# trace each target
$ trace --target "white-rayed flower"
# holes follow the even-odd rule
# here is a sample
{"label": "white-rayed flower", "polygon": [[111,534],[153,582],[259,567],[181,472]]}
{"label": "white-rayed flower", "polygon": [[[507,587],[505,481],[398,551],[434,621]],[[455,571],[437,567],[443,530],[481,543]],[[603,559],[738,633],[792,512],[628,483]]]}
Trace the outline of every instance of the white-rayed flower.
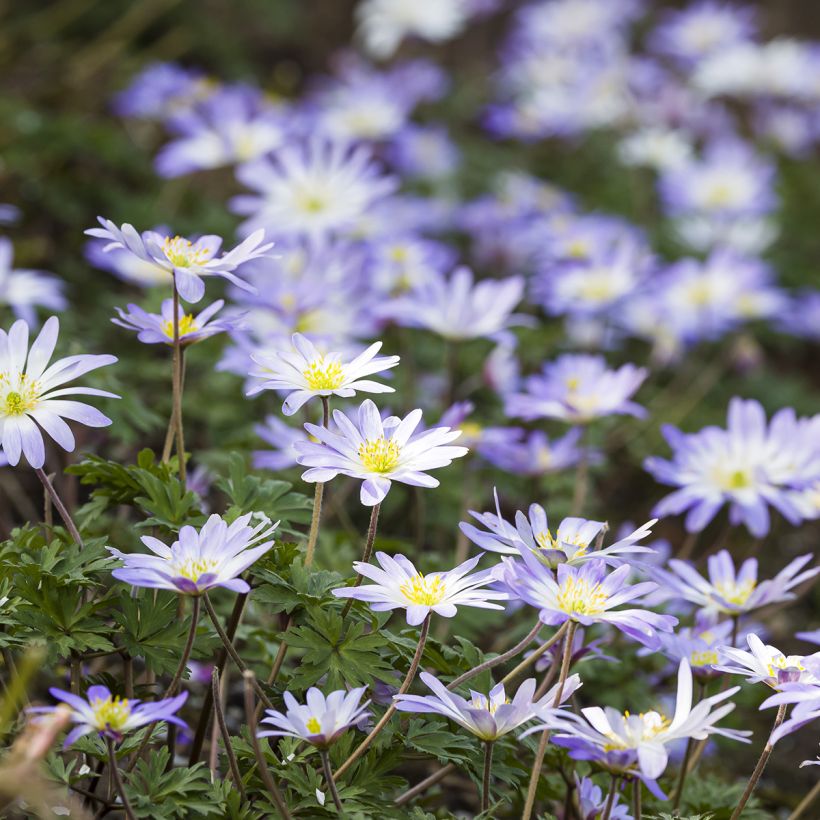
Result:
{"label": "white-rayed flower", "polygon": [[0,237],[0,304],[7,304],[14,312],[16,317],[33,325],[37,323],[36,307],[41,307],[53,311],[62,311],[67,304],[63,293],[64,283],[56,277],[42,271],[13,267],[13,247],[11,241],[5,237]]}
{"label": "white-rayed flower", "polygon": [[89,387],[61,387],[66,383],[93,370],[118,361],[114,355],[75,355],[59,359],[49,366],[58,338],[59,324],[57,317],[49,317],[29,350],[29,327],[23,319],[15,322],[8,333],[0,329],[0,434],[3,450],[10,465],[17,465],[22,453],[33,468],[42,468],[45,458],[43,431],[68,452],[73,452],[75,445],[74,435],[65,420],[75,421],[90,427],[103,427],[111,424],[111,420],[89,404],[64,398],[73,395],[85,395],[120,398],[113,393]]}
{"label": "white-rayed flower", "polygon": [[[817,663],[820,659],[820,652],[810,656],[794,655],[786,655],[774,646],[763,643],[758,636],[752,633],[747,636],[747,641],[750,651],[728,646],[718,647],[719,663],[714,665],[715,669],[732,674],[742,675],[753,683],[762,682],[774,689],[778,689],[784,684],[802,683],[820,686],[820,678],[816,677],[812,669],[817,669]],[[809,664],[804,662],[811,658]]]}
{"label": "white-rayed flower", "polygon": [[458,606],[470,606],[479,608],[504,610],[503,606],[490,602],[509,599],[507,593],[482,589],[494,580],[489,570],[469,575],[479,562],[480,557],[471,558],[452,570],[424,575],[403,555],[390,556],[382,552],[377,552],[376,556],[381,568],[362,562],[354,562],[353,567],[356,572],[375,582],[357,587],[345,587],[334,589],[333,594],[337,597],[353,598],[368,603],[373,611],[381,612],[397,609],[406,609],[407,624],[420,625],[431,612],[447,618],[455,617]]}
{"label": "white-rayed flower", "polygon": [[[434,695],[419,696],[405,694],[394,697],[398,710],[413,713],[435,713],[450,719],[483,741],[492,742],[537,717],[544,718],[544,710],[552,709],[559,686],[558,682],[539,700],[533,701],[536,685],[535,679],[531,678],[523,682],[511,700],[507,697],[503,683],[498,684],[486,695],[473,691],[469,701],[449,690],[431,674],[422,671],[420,677]],[[561,703],[565,703],[581,685],[580,677],[576,673],[566,679],[561,690]]]}
{"label": "white-rayed flower", "polygon": [[306,704],[300,704],[290,692],[286,691],[283,696],[287,709],[286,714],[272,709],[265,710],[266,717],[261,720],[260,725],[271,725],[274,729],[262,729],[257,733],[258,737],[279,737],[286,736],[306,741],[320,748],[326,748],[336,741],[341,734],[352,725],[358,722],[365,714],[370,701],[359,703],[367,687],[356,688],[349,691],[337,690],[330,693],[326,696],[318,689],[312,686],[306,693]]}
{"label": "white-rayed flower", "polygon": [[364,377],[395,367],[399,362],[399,356],[376,357],[383,343],[377,341],[349,362],[343,362],[341,352],[322,353],[302,334],[293,334],[291,349],[286,351],[279,350],[254,354],[250,357],[259,367],[251,371],[251,377],[262,380],[247,393],[252,395],[264,390],[282,390],[291,391],[283,403],[283,413],[287,416],[293,415],[314,396],[336,396],[347,398],[354,396],[357,391],[373,393],[393,392],[393,388],[368,379]]}
{"label": "white-rayed flower", "polygon": [[336,431],[306,423],[305,428],[317,441],[295,442],[298,463],[309,468],[302,476],[304,481],[325,483],[341,473],[362,480],[360,500],[366,507],[381,503],[394,481],[421,487],[433,488],[438,486],[438,481],[424,471],[449,465],[453,459],[464,456],[468,451],[466,447],[449,446],[462,432],[445,427],[433,428],[413,435],[423,416],[420,409],[414,410],[403,419],[392,417],[382,420],[375,403],[366,399],[359,408],[355,420],[337,409],[333,413]]}

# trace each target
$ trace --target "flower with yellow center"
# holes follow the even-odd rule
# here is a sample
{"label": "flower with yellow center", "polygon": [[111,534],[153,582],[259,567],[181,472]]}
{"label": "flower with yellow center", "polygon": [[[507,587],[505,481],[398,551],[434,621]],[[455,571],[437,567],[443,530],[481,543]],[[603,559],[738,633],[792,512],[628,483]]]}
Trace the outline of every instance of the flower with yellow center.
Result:
{"label": "flower with yellow center", "polygon": [[560,587],[556,599],[557,606],[567,614],[588,616],[601,614],[605,611],[608,597],[601,584],[591,582],[584,578],[569,576]]}
{"label": "flower with yellow center", "polygon": [[208,249],[196,245],[189,240],[178,235],[173,237],[165,237],[162,243],[162,250],[168,260],[176,267],[189,267],[202,264],[208,260],[212,254]]}
{"label": "flower with yellow center", "polygon": [[106,698],[99,698],[89,701],[94,716],[96,728],[101,731],[108,730],[114,733],[119,733],[126,725],[131,713],[131,707],[128,699],[122,699],[118,696],[110,695]]}
{"label": "flower with yellow center", "polygon": [[[178,321],[178,330],[180,338],[197,331],[199,327],[193,315],[189,314],[183,314]],[[173,319],[169,320],[163,320],[161,325],[163,333],[172,341],[174,338],[174,324]]]}
{"label": "flower with yellow center", "polygon": [[436,575],[425,577],[422,573],[418,573],[400,585],[400,589],[408,602],[415,605],[434,606],[443,600],[447,592],[446,587],[440,575]]}
{"label": "flower with yellow center", "polygon": [[363,466],[368,472],[383,473],[388,473],[393,471],[399,463],[401,449],[397,443],[391,439],[387,439],[383,436],[376,439],[368,440],[361,444],[358,450],[358,454]]}
{"label": "flower with yellow center", "polygon": [[302,373],[309,388],[316,391],[333,391],[342,386],[345,380],[344,368],[339,361],[327,361],[323,356],[309,364]]}

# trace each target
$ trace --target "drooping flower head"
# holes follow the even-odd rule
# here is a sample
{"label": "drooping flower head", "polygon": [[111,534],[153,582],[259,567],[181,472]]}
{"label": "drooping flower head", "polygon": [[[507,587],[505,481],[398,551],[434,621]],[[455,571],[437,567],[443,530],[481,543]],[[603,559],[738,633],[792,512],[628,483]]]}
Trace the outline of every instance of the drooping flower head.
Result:
{"label": "drooping flower head", "polygon": [[504,610],[503,606],[491,602],[508,599],[507,593],[482,589],[494,580],[489,570],[470,574],[479,561],[479,557],[468,560],[452,570],[424,575],[403,555],[390,556],[382,552],[377,552],[376,556],[381,568],[361,562],[353,562],[354,571],[375,582],[354,588],[346,587],[333,589],[335,597],[352,598],[366,602],[375,611],[406,610],[407,624],[420,625],[431,612],[447,618],[454,617],[459,606]]}
{"label": "drooping flower head", "polygon": [[[118,317],[111,320],[115,324],[130,330],[136,330],[138,340],[147,344],[161,344],[174,345],[173,299],[165,299],[162,304],[160,314],[148,313],[137,305],[129,303],[127,311],[117,307]],[[180,344],[186,346],[237,327],[243,317],[235,315],[214,318],[224,305],[224,300],[218,300],[196,315],[186,313],[182,305],[178,307],[178,327]]]}
{"label": "drooping flower head", "polygon": [[49,365],[58,338],[59,324],[57,317],[49,317],[29,350],[29,328],[25,321],[17,320],[8,333],[0,329],[0,433],[3,450],[10,464],[17,465],[22,453],[33,468],[41,468],[45,462],[44,431],[69,453],[75,449],[75,439],[65,420],[73,420],[90,427],[103,427],[111,424],[111,419],[86,403],[64,398],[75,394],[119,398],[115,394],[94,388],[61,386],[90,371],[117,362],[116,356],[82,354],[65,357]]}
{"label": "drooping flower head", "polygon": [[794,655],[786,655],[774,646],[763,643],[757,635],[751,633],[746,637],[750,652],[730,646],[719,647],[719,663],[714,666],[719,671],[741,675],[753,683],[761,682],[778,691],[783,684],[799,683],[820,686],[820,652],[810,656]]}
{"label": "drooping flower head", "polygon": [[326,354],[319,351],[309,339],[298,333],[293,335],[291,349],[252,354],[252,359],[259,366],[252,370],[250,376],[262,381],[249,391],[248,396],[267,389],[290,391],[283,405],[283,413],[288,416],[293,415],[312,397],[337,395],[346,398],[354,396],[357,391],[373,393],[394,392],[392,387],[364,378],[394,367],[399,363],[399,356],[376,357],[382,343],[377,341],[349,362],[342,361],[342,353],[331,352]]}
{"label": "drooping flower head", "polygon": [[[512,699],[508,698],[503,683],[496,684],[487,695],[472,690],[469,701],[449,690],[434,676],[422,671],[420,678],[434,694],[425,696],[409,695],[396,695],[395,700],[398,710],[414,713],[432,713],[441,715],[452,720],[483,741],[491,742],[537,717],[543,718],[545,710],[552,709],[559,685],[554,686],[540,699],[533,701],[536,685],[535,679],[531,678],[523,682]],[[565,703],[581,685],[580,677],[576,674],[567,678],[562,689],[561,703]]]}
{"label": "drooping flower head", "polygon": [[260,726],[269,725],[274,729],[263,729],[256,733],[258,737],[280,737],[285,736],[303,740],[319,748],[324,749],[333,744],[345,730],[359,721],[365,714],[370,701],[359,703],[367,687],[356,688],[349,691],[337,690],[330,693],[326,696],[317,688],[311,687],[307,692],[305,705],[299,704],[292,694],[286,691],[283,695],[287,709],[286,714],[272,709],[265,710],[265,716],[260,722]]}
{"label": "drooping flower head", "polygon": [[132,225],[126,223],[118,227],[111,221],[98,216],[101,227],[88,229],[85,233],[96,238],[109,240],[105,250],[126,250],[143,262],[152,264],[174,279],[181,298],[192,303],[198,302],[204,295],[205,285],[201,277],[218,276],[224,278],[241,288],[248,289],[252,287],[233,273],[239,266],[248,261],[263,256],[273,247],[272,243],[263,243],[265,233],[263,229],[254,232],[232,250],[217,256],[223,241],[219,236],[205,235],[194,241],[180,236],[162,235],[151,230],[139,234]]}
{"label": "drooping flower head", "polygon": [[36,270],[13,268],[13,245],[7,237],[0,237],[0,304],[8,305],[17,317],[33,325],[37,322],[36,308],[41,307],[53,311],[61,311],[67,306],[63,293],[63,283],[55,277],[41,271]]}
{"label": "drooping flower head", "polygon": [[271,525],[267,518],[255,526],[248,525],[253,514],[249,513],[238,518],[230,524],[214,513],[199,531],[187,524],[180,529],[179,538],[169,547],[153,536],[142,536],[141,541],[154,554],[124,553],[113,547],[107,548],[115,557],[124,562],[124,566],[111,572],[115,578],[138,587],[166,589],[188,595],[198,596],[217,586],[241,593],[248,593],[250,586],[239,576],[273,546],[272,534],[278,523]]}
{"label": "drooping flower head", "polygon": [[[50,688],[49,692],[56,699],[72,708],[71,721],[76,725],[65,738],[64,747],[68,747],[81,737],[95,731],[101,736],[120,742],[126,734],[152,723],[163,721],[187,728],[186,723],[175,715],[187,699],[188,693],[184,692],[174,697],[146,703],[133,699],[125,699],[113,695],[106,686],[96,685],[88,688],[85,698],[57,688]],[[35,713],[53,713],[58,707],[35,707],[29,711]]]}
{"label": "drooping flower head", "polygon": [[526,419],[553,418],[580,424],[613,414],[627,414],[641,417],[645,415],[645,409],[630,400],[646,377],[647,370],[628,364],[614,370],[608,369],[604,357],[584,354],[565,354],[544,365],[542,374],[527,377],[524,391],[507,396],[506,411],[509,415]]}
{"label": "drooping flower head", "polygon": [[437,487],[439,482],[424,471],[449,465],[453,459],[466,455],[467,447],[447,446],[461,434],[446,427],[433,428],[414,435],[414,431],[421,421],[422,410],[414,410],[403,419],[391,417],[383,421],[373,401],[364,400],[354,419],[338,410],[332,412],[337,431],[307,423],[304,428],[318,440],[295,443],[298,463],[309,468],[302,476],[303,480],[326,482],[340,474],[362,479],[360,498],[362,504],[372,506],[382,501],[389,491],[392,481],[423,487]]}

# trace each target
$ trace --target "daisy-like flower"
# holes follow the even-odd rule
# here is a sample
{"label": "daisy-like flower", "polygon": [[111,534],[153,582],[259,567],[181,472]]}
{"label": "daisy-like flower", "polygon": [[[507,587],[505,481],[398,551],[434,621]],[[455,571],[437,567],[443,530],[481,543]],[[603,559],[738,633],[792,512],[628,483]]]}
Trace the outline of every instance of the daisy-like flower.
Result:
{"label": "daisy-like flower", "polygon": [[596,623],[610,624],[633,639],[651,648],[659,646],[658,632],[670,632],[678,621],[675,617],[641,609],[614,609],[619,606],[653,592],[658,586],[652,582],[644,582],[629,586],[626,581],[633,568],[627,564],[619,567],[608,575],[605,560],[589,561],[577,567],[560,563],[555,574],[530,551],[522,552],[523,562],[503,558],[501,567],[496,569],[496,579],[502,581],[512,594],[539,610],[540,621],[548,625],[556,626],[571,620],[586,626]]}
{"label": "daisy-like flower", "polygon": [[344,690],[336,690],[326,696],[318,689],[312,686],[307,692],[305,705],[299,704],[292,694],[286,691],[283,695],[287,709],[286,714],[272,709],[265,710],[266,717],[259,723],[276,727],[272,729],[263,729],[257,733],[258,737],[278,737],[285,736],[303,740],[321,749],[325,749],[337,740],[340,735],[364,716],[370,701],[360,702],[367,687],[354,688],[348,692]]}
{"label": "daisy-like flower", "polygon": [[636,543],[651,534],[654,519],[605,549],[595,549],[594,542],[606,526],[605,522],[594,521],[575,517],[566,518],[562,520],[555,535],[550,531],[546,512],[539,504],[531,504],[527,515],[520,511],[516,512],[514,526],[501,517],[497,493],[495,494],[496,513],[478,513],[471,510],[470,514],[485,527],[486,532],[465,521],[459,524],[461,531],[474,543],[481,548],[492,552],[517,556],[529,551],[550,567],[565,563],[575,565],[594,559],[602,559],[613,566],[623,563],[617,556],[628,554],[653,552],[650,547],[641,546]]}
{"label": "daisy-like flower", "polygon": [[124,562],[124,566],[113,571],[114,577],[133,586],[166,589],[188,595],[198,596],[217,586],[241,593],[249,592],[250,586],[239,576],[274,545],[272,535],[278,524],[271,524],[267,518],[255,526],[248,526],[253,514],[249,513],[238,518],[230,525],[215,513],[199,531],[187,525],[180,528],[179,537],[170,547],[151,536],[142,536],[141,541],[154,555],[126,554],[113,547],[107,548],[116,558]]}
{"label": "daisy-like flower", "polygon": [[[720,674],[713,666],[719,662],[718,649],[730,642],[735,627],[730,619],[716,622],[714,617],[701,611],[696,614],[694,626],[681,628],[674,632],[659,634],[660,644],[658,651],[671,661],[678,665],[683,659],[688,662],[695,677],[703,682],[713,679]],[[638,654],[651,654],[648,649]]]}
{"label": "daisy-like flower", "polygon": [[448,445],[460,436],[460,431],[444,427],[433,428],[413,435],[423,416],[420,409],[414,410],[403,419],[391,417],[383,421],[376,406],[371,400],[365,400],[359,408],[355,420],[337,409],[333,413],[336,431],[312,424],[306,424],[305,428],[317,441],[295,442],[298,463],[309,468],[301,475],[304,481],[325,483],[341,473],[362,480],[360,498],[362,505],[371,506],[382,502],[390,489],[392,481],[428,488],[438,487],[439,482],[424,471],[449,465],[453,459],[466,455],[468,448]]}
{"label": "daisy-like flower", "polygon": [[245,232],[266,227],[273,235],[296,239],[306,238],[314,243],[321,243],[333,236],[352,231],[360,217],[376,202],[394,191],[397,183],[392,177],[385,176],[373,160],[370,150],[363,145],[352,148],[346,143],[314,139],[303,145],[287,145],[271,156],[238,166],[237,175],[240,182],[258,193],[235,197],[230,204],[235,213],[251,217],[242,225]]}
{"label": "daisy-like flower", "polygon": [[769,505],[773,506],[792,524],[800,523],[801,513],[793,491],[805,487],[818,477],[818,446],[816,429],[807,420],[799,419],[791,408],[783,408],[776,413],[768,424],[763,408],[758,401],[733,398],[729,404],[726,430],[711,426],[693,434],[686,434],[667,424],[661,429],[673,452],[672,461],[650,456],[643,465],[658,481],[678,488],[655,505],[652,514],[661,517],[687,512],[686,529],[690,532],[698,532],[705,528],[724,504],[729,503],[729,521],[735,525],[743,523],[755,537],[763,537],[770,529]]}
{"label": "daisy-like flower", "polygon": [[719,662],[714,668],[719,671],[741,675],[753,683],[762,682],[777,691],[785,684],[801,683],[820,687],[820,652],[810,656],[794,655],[786,655],[774,646],[763,643],[757,635],[751,633],[746,637],[750,652],[730,646],[719,647]]}
{"label": "daisy-like flower", "polygon": [[470,559],[452,570],[424,575],[417,571],[414,565],[403,555],[390,556],[382,552],[377,552],[376,557],[382,569],[363,562],[354,562],[353,567],[356,572],[375,582],[357,587],[345,587],[334,589],[333,593],[336,597],[351,598],[367,602],[374,611],[387,611],[405,608],[408,625],[420,625],[431,612],[447,618],[455,617],[458,606],[504,610],[502,606],[491,601],[508,600],[508,593],[481,589],[494,580],[490,571],[483,571],[470,575],[481,557]]}
{"label": "daisy-like flower", "polygon": [[[163,721],[187,728],[187,724],[175,715],[187,699],[188,693],[184,692],[175,697],[147,703],[132,699],[122,699],[118,696],[113,696],[106,686],[96,685],[88,688],[85,698],[57,688],[50,688],[49,692],[57,700],[72,708],[71,721],[76,725],[65,738],[64,747],[68,747],[81,737],[92,732],[119,742],[130,732],[158,721]],[[59,706],[31,708],[32,713],[46,714],[55,712]]]}
{"label": "daisy-like flower", "polygon": [[708,558],[708,580],[699,574],[689,563],[676,559],[668,561],[669,571],[659,568],[652,570],[654,576],[673,597],[681,597],[701,607],[707,612],[733,616],[739,616],[773,603],[792,600],[797,596],[790,590],[820,573],[820,566],[801,571],[813,558],[812,554],[806,554],[793,560],[773,578],[758,583],[758,561],[753,558],[746,559],[736,571],[730,552],[725,549]]}
{"label": "daisy-like flower", "polygon": [[536,477],[566,469],[579,463],[584,454],[579,444],[582,434],[581,428],[572,428],[563,436],[550,439],[543,431],[538,430],[525,432],[519,428],[494,428],[495,436],[483,438],[478,448],[481,456],[495,466],[510,473],[522,476]]}
{"label": "daisy-like flower", "polygon": [[291,349],[286,351],[279,350],[254,354],[251,358],[259,367],[251,371],[251,377],[262,380],[246,394],[252,395],[266,389],[290,391],[283,405],[283,414],[291,416],[313,397],[334,395],[346,398],[354,396],[357,391],[376,393],[394,392],[393,388],[368,379],[364,377],[395,367],[399,362],[399,356],[376,357],[383,343],[377,341],[349,362],[342,361],[342,353],[334,352],[325,354],[319,351],[310,340],[301,334],[293,334]]}
{"label": "daisy-like flower", "polygon": [[645,409],[630,400],[647,376],[647,370],[627,363],[616,370],[608,369],[604,357],[584,354],[566,354],[544,365],[542,374],[528,377],[525,382],[525,392],[509,394],[506,401],[506,412],[511,416],[532,420],[543,418],[553,418],[581,424],[602,417],[615,414],[627,414],[639,417],[645,416]]}
{"label": "daisy-like flower", "polygon": [[270,449],[252,451],[252,464],[255,469],[265,469],[277,471],[295,466],[297,462],[296,442],[303,442],[308,440],[307,433],[301,428],[292,427],[282,422],[278,416],[270,415],[265,418],[264,424],[259,424],[254,427],[255,433],[265,442],[270,445]]}
{"label": "daisy-like flower", "polygon": [[94,388],[61,386],[84,374],[117,361],[116,356],[80,354],[59,359],[49,366],[59,333],[59,319],[50,316],[29,349],[29,327],[23,319],[15,322],[8,333],[0,329],[0,433],[3,449],[10,465],[17,465],[22,453],[33,468],[42,468],[45,461],[43,431],[68,452],[74,451],[75,439],[65,419],[76,421],[90,427],[103,427],[111,424],[111,419],[86,403],[63,398],[72,395],[87,395],[118,398],[115,394]]}
{"label": "daisy-like flower", "polygon": [[638,714],[622,713],[612,708],[589,707],[581,710],[581,716],[574,713],[553,713],[545,726],[529,728],[524,735],[546,728],[557,730],[553,742],[568,749],[572,759],[596,761],[610,772],[638,777],[661,799],[666,799],[655,782],[665,771],[668,761],[668,744],[685,738],[704,739],[713,733],[744,742],[750,733],[718,728],[714,725],[735,708],[734,702],[715,707],[738,691],[740,687],[734,687],[707,698],[692,706],[692,674],[688,663],[684,659],[679,666],[677,695],[674,715],[670,718],[655,710]]}
{"label": "daisy-like flower", "polygon": [[[783,723],[773,731],[769,741],[773,744],[786,735],[794,732],[820,717],[820,684],[807,681],[785,682],[780,685],[779,691],[769,697],[761,704],[760,709],[790,705],[794,706],[791,713]],[[817,679],[820,675],[820,657],[812,656],[803,659],[803,663],[812,670],[813,676]],[[820,760],[815,761],[804,761],[800,766],[811,765],[820,765]]]}
{"label": "daisy-like flower", "polygon": [[55,277],[36,270],[13,268],[13,247],[11,241],[5,237],[0,237],[0,304],[7,304],[14,312],[16,316],[32,325],[36,323],[37,317],[35,308],[40,307],[53,311],[61,311],[67,306],[63,293],[63,283]]}
{"label": "daisy-like flower", "polygon": [[[544,718],[544,711],[552,708],[558,689],[557,683],[539,700],[533,701],[536,685],[535,678],[530,678],[522,683],[512,700],[507,697],[503,683],[499,683],[485,695],[471,690],[471,699],[467,700],[449,690],[433,675],[422,671],[420,678],[434,694],[423,696],[403,694],[394,697],[398,710],[414,713],[435,713],[450,719],[485,742],[492,742],[537,717]],[[567,678],[562,689],[561,703],[565,703],[581,685],[580,677],[576,674]]]}
{"label": "daisy-like flower", "polygon": [[[163,343],[169,345],[174,345],[173,299],[167,299],[163,301],[160,314],[148,313],[135,304],[129,304],[127,311],[116,307],[119,318],[112,318],[112,323],[130,330],[136,330],[138,340],[147,344]],[[224,307],[224,300],[218,300],[196,315],[186,313],[183,307],[179,305],[178,318],[179,338],[181,346],[187,346],[223,332],[235,329],[241,321],[241,316],[234,315],[216,319],[212,318]]]}
{"label": "daisy-like flower", "polygon": [[205,286],[202,276],[219,276],[246,290],[252,290],[251,286],[235,275],[234,271],[243,263],[263,256],[273,247],[273,243],[263,243],[265,230],[257,230],[230,251],[217,256],[223,241],[219,236],[205,235],[194,241],[178,236],[164,236],[150,230],[141,234],[131,225],[126,223],[119,227],[113,222],[102,217],[97,218],[102,227],[85,230],[86,235],[109,241],[104,250],[126,250],[143,262],[150,263],[173,278],[180,295],[186,301],[196,303],[204,296]]}

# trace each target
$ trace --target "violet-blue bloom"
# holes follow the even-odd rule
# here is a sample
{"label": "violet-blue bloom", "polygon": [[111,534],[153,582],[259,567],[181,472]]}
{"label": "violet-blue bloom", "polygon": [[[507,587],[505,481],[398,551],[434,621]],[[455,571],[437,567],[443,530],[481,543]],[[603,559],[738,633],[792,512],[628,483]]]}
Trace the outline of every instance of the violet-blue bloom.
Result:
{"label": "violet-blue bloom", "polygon": [[0,237],[0,304],[9,305],[17,318],[22,319],[30,325],[37,324],[36,308],[40,307],[53,311],[61,311],[67,306],[63,291],[63,282],[51,275],[39,270],[13,268],[13,245],[7,237]]}
{"label": "violet-blue bloom", "polygon": [[579,446],[582,435],[582,428],[572,428],[564,436],[550,438],[541,430],[525,431],[519,428],[493,428],[494,435],[485,437],[477,446],[478,453],[486,460],[498,468],[515,475],[535,477],[567,469],[576,465],[583,459],[584,450]]}
{"label": "violet-blue bloom", "polygon": [[[136,330],[138,340],[147,344],[160,344],[174,345],[173,299],[165,299],[162,304],[160,314],[148,313],[136,304],[129,304],[127,311],[116,307],[119,318],[112,318],[112,323],[130,330]],[[181,304],[178,310],[178,325],[180,345],[187,346],[220,333],[236,329],[242,320],[241,316],[236,314],[213,319],[224,305],[224,300],[218,300],[196,315],[186,313]]]}
{"label": "violet-blue bloom", "polygon": [[309,440],[306,432],[300,427],[292,427],[284,422],[277,416],[270,415],[265,418],[264,424],[255,425],[254,430],[257,436],[270,445],[270,449],[251,451],[252,461],[254,469],[265,469],[277,471],[289,468],[297,465],[297,451],[295,446],[296,442],[305,442]]}
{"label": "violet-blue bloom", "polygon": [[150,65],[133,78],[130,85],[115,97],[114,108],[120,116],[146,119],[163,119],[186,108],[211,93],[214,89],[201,72],[168,62],[157,62]]}
{"label": "violet-blue bloom", "polygon": [[[574,773],[575,784],[581,818],[585,820],[594,820],[598,817],[603,817],[607,809],[608,796],[601,787],[597,785],[588,777],[579,778],[578,774]],[[609,808],[609,820],[633,820],[633,816],[630,812],[629,806],[621,802],[621,795],[616,791],[612,804]],[[562,820],[569,820],[569,817],[562,817]]]}

